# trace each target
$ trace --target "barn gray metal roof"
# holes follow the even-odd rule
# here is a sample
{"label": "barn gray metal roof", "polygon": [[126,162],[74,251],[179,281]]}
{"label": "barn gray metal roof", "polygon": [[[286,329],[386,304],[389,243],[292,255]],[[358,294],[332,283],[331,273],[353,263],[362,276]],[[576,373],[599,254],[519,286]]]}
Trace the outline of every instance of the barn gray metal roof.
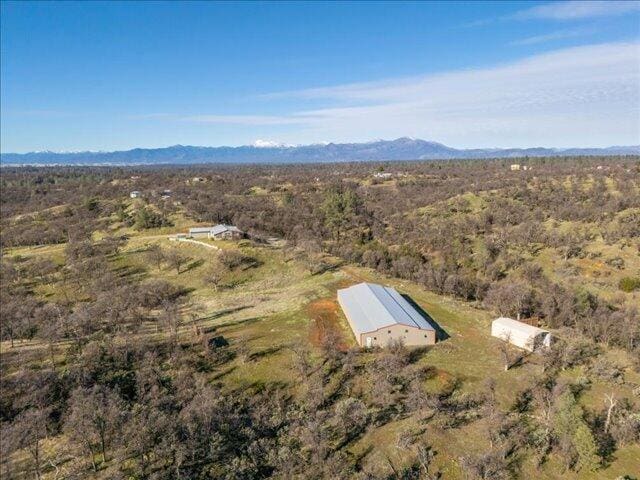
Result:
{"label": "barn gray metal roof", "polygon": [[356,334],[370,332],[396,324],[404,325],[425,330],[434,330],[433,326],[403,297],[393,288],[370,283],[361,283],[348,288],[338,290],[338,298]]}

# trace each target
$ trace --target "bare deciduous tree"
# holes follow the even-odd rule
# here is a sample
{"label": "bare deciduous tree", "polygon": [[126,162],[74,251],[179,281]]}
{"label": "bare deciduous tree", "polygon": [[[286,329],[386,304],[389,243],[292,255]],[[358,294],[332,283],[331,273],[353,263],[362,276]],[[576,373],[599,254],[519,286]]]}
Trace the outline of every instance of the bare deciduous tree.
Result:
{"label": "bare deciduous tree", "polygon": [[89,457],[94,470],[97,471],[96,454],[100,453],[102,462],[108,461],[107,452],[125,420],[125,407],[118,394],[105,387],[95,386],[90,389],[79,388],[73,391],[70,398],[70,412],[64,426],[72,442],[84,450]]}
{"label": "bare deciduous tree", "polygon": [[179,251],[177,248],[171,248],[165,255],[166,262],[173,268],[175,269],[177,274],[181,274],[181,268],[192,259],[188,256]]}
{"label": "bare deciduous tree", "polygon": [[43,455],[41,443],[47,436],[47,428],[49,424],[49,409],[45,408],[31,408],[21,413],[7,428],[3,429],[2,435],[3,441],[3,449],[8,453],[22,449],[26,449],[30,455],[33,462],[33,469],[37,480],[41,478]]}
{"label": "bare deciduous tree", "polygon": [[159,244],[155,243],[149,246],[146,250],[145,255],[149,262],[154,265],[159,272],[163,266],[162,265],[165,261],[165,252]]}

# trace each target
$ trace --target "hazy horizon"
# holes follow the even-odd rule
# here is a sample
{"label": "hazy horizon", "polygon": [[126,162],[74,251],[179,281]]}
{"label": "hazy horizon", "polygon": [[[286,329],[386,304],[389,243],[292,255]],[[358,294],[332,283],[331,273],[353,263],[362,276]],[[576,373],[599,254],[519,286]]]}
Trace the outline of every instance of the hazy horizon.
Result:
{"label": "hazy horizon", "polygon": [[179,144],[163,145],[151,147],[142,145],[133,147],[113,150],[38,150],[22,152],[10,152],[0,151],[0,154],[4,155],[15,154],[20,155],[41,153],[62,154],[69,154],[90,153],[94,154],[105,153],[127,152],[134,150],[155,150],[168,149],[177,147],[194,148],[209,148],[213,149],[222,148],[236,148],[251,147],[260,149],[267,148],[291,148],[334,145],[361,145],[372,144],[382,142],[394,142],[405,139],[442,145],[442,146],[459,150],[508,150],[513,149],[522,150],[533,149],[537,148],[559,150],[559,151],[573,149],[603,149],[621,147],[639,147],[640,143],[627,145],[583,146],[549,147],[542,145],[536,145],[517,147],[503,147],[499,146],[487,147],[475,147],[461,148],[454,145],[444,144],[436,140],[405,136],[394,138],[378,138],[366,141],[358,142],[323,142],[290,144],[286,144],[258,139],[250,144],[227,145],[223,144],[213,145],[197,145]]}

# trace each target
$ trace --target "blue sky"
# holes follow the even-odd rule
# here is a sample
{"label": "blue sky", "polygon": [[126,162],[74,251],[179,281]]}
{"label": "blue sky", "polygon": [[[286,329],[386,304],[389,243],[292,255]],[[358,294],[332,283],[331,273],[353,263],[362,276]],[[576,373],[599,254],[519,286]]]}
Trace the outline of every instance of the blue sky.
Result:
{"label": "blue sky", "polygon": [[460,147],[603,146],[640,143],[640,2],[510,2],[377,3],[298,2],[262,3],[44,2],[3,2],[1,6],[1,147],[2,152],[108,150],[188,144],[192,145],[291,144],[361,141],[412,136]]}

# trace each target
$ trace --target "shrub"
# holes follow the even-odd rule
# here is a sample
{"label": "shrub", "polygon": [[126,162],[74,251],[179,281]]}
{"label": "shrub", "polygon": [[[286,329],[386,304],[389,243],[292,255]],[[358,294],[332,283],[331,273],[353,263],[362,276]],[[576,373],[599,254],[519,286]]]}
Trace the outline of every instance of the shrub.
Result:
{"label": "shrub", "polygon": [[625,266],[625,260],[618,256],[607,260],[606,261],[605,263],[610,266],[619,270],[623,269]]}
{"label": "shrub", "polygon": [[140,208],[135,215],[135,228],[139,230],[145,229],[158,228],[168,226],[172,226],[173,224],[170,220],[163,215],[149,208]]}
{"label": "shrub", "polygon": [[625,292],[631,292],[635,290],[640,289],[640,277],[625,277],[620,280],[618,285],[619,289]]}
{"label": "shrub", "polygon": [[609,381],[615,383],[624,383],[624,368],[620,365],[603,357],[594,361],[590,369],[590,372],[601,380]]}

